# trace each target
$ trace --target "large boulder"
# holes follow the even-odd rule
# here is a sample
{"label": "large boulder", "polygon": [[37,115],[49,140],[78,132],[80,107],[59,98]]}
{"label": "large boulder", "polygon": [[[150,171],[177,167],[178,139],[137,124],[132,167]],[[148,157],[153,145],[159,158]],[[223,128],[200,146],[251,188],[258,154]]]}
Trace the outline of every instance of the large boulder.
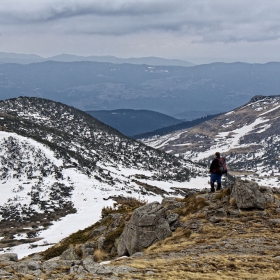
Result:
{"label": "large boulder", "polygon": [[265,199],[264,195],[259,189],[259,187],[257,183],[250,181],[242,181],[244,180],[237,179],[231,188],[231,198],[233,197],[235,200],[236,204],[239,209],[253,209],[251,208],[264,209],[265,207]]}
{"label": "large boulder", "polygon": [[141,251],[146,248],[147,248],[156,242],[164,239],[172,235],[169,224],[164,207],[158,202],[152,202],[141,207],[135,210],[134,211],[130,220],[126,225],[122,234],[119,239],[118,246],[118,256],[128,255],[132,255],[137,252]]}

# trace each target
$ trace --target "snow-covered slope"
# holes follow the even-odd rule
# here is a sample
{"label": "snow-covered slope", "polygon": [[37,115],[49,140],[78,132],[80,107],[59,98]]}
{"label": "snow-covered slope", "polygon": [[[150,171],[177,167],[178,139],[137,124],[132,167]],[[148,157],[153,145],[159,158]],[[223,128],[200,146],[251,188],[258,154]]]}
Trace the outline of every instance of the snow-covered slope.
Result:
{"label": "snow-covered slope", "polygon": [[216,151],[220,151],[227,159],[228,164],[233,174],[246,175],[262,183],[268,183],[275,186],[280,186],[280,163],[280,127],[279,123],[280,117],[280,96],[256,96],[247,104],[232,111],[190,129],[178,131],[174,133],[160,137],[154,137],[150,139],[142,139],[142,142],[152,147],[160,149],[172,154],[180,155],[187,159],[208,164]]}
{"label": "snow-covered slope", "polygon": [[126,137],[110,127],[105,125],[89,115],[72,107],[48,100],[36,98],[22,98],[0,101],[0,186],[1,190],[0,203],[0,245],[4,252],[10,248],[21,257],[33,252],[44,250],[49,245],[57,242],[71,233],[89,226],[99,219],[102,207],[113,204],[109,197],[118,196],[133,196],[141,199],[152,200],[160,200],[162,196],[183,194],[185,187],[202,188],[207,186],[207,171],[199,165],[154,149]]}

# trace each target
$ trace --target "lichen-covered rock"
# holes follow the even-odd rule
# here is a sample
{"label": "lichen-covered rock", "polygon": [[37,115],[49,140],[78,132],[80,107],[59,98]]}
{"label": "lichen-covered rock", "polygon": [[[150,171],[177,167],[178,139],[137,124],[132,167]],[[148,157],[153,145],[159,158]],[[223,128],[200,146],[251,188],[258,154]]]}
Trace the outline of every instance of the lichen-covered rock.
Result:
{"label": "lichen-covered rock", "polygon": [[15,268],[18,273],[27,274],[38,275],[42,273],[41,268],[41,261],[25,260],[26,261],[19,262],[15,267]]}
{"label": "lichen-covered rock", "polygon": [[153,202],[143,206],[139,208],[134,211],[130,220],[126,225],[122,234],[119,239],[118,246],[118,256],[128,255],[126,254],[132,255],[137,252],[141,251],[146,248],[147,248],[157,241],[162,240],[172,235],[169,224],[167,220],[166,213],[164,208],[161,204],[157,202]]}
{"label": "lichen-covered rock", "polygon": [[101,226],[97,228],[92,231],[90,235],[90,238],[100,235],[103,231],[105,231],[107,227],[105,226]]}
{"label": "lichen-covered rock", "polygon": [[231,196],[235,199],[237,207],[240,209],[248,209],[253,208],[264,209],[265,207],[265,199],[264,195],[259,189],[259,187],[257,183],[250,181],[236,180],[231,189]]}
{"label": "lichen-covered rock", "polygon": [[18,261],[18,255],[14,253],[4,253],[6,254],[1,254],[0,257],[0,261]]}
{"label": "lichen-covered rock", "polygon": [[167,210],[172,210],[176,208],[180,208],[184,206],[185,203],[181,202],[178,202],[177,199],[179,198],[173,197],[167,197],[162,200],[161,205]]}
{"label": "lichen-covered rock", "polygon": [[95,248],[96,246],[95,242],[88,242],[84,244],[83,243],[80,247],[81,252],[82,250],[82,257],[84,258],[88,256],[92,256],[94,253]]}
{"label": "lichen-covered rock", "polygon": [[75,248],[75,246],[68,249],[61,254],[60,259],[63,260],[78,260],[82,257],[77,254],[76,246]]}

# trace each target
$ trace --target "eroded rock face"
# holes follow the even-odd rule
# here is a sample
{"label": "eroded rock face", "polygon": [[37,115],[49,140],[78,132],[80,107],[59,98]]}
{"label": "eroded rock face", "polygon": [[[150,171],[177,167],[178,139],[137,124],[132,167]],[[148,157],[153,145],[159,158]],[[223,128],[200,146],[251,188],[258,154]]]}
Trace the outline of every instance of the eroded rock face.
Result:
{"label": "eroded rock face", "polygon": [[147,248],[156,242],[164,239],[171,236],[172,234],[166,215],[165,209],[161,204],[157,202],[153,202],[143,206],[139,208],[134,211],[130,220],[126,225],[122,234],[119,239],[118,248],[118,256],[128,255],[132,255],[137,252],[141,251],[146,248]]}
{"label": "eroded rock face", "polygon": [[250,181],[236,180],[235,184],[232,186],[231,195],[235,200],[238,208],[241,209],[252,209],[250,208],[264,209],[265,207],[265,199],[264,195],[259,189],[259,187],[257,183]]}

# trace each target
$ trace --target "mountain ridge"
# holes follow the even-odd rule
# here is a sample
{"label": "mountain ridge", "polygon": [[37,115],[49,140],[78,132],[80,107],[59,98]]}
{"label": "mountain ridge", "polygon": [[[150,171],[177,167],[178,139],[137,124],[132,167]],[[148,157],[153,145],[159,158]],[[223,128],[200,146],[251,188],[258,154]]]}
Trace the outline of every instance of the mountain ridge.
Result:
{"label": "mountain ridge", "polygon": [[10,53],[0,52],[0,63],[14,63],[25,64],[52,61],[66,62],[83,61],[102,62],[120,64],[126,63],[135,64],[144,64],[156,66],[181,66],[188,67],[196,65],[187,61],[176,59],[168,59],[156,57],[151,57],[129,58],[120,58],[113,56],[108,55],[106,56],[82,56],[66,54],[62,54],[45,58],[37,55],[31,54],[24,54]]}
{"label": "mountain ridge", "polygon": [[280,132],[278,123],[280,116],[280,95],[274,96],[258,96],[252,98],[250,102],[231,111],[192,128],[169,134],[162,137],[156,137],[149,139],[144,139],[143,142],[154,147],[179,155],[192,160],[208,164],[216,151],[220,151],[227,159],[228,164],[231,170],[259,182],[263,182],[270,177],[272,184],[279,185],[278,175],[280,175],[279,164],[279,160]]}

